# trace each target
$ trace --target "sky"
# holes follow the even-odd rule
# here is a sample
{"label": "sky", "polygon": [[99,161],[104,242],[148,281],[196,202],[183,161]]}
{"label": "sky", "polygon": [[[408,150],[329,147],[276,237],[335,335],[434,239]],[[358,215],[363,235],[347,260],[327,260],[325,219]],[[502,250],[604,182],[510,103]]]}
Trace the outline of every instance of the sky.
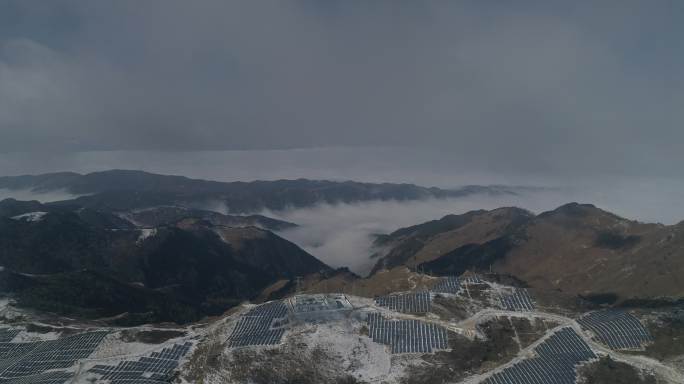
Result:
{"label": "sky", "polygon": [[205,151],[232,151],[383,147],[437,153],[459,170],[470,173],[573,175],[678,176],[684,155],[680,145],[684,142],[684,76],[683,3],[676,1],[424,1],[239,1],[137,1],[7,0],[0,3],[0,151],[6,175],[32,171],[30,162],[10,162],[23,156],[41,164],[52,158],[111,158],[113,153],[193,153],[201,157]]}

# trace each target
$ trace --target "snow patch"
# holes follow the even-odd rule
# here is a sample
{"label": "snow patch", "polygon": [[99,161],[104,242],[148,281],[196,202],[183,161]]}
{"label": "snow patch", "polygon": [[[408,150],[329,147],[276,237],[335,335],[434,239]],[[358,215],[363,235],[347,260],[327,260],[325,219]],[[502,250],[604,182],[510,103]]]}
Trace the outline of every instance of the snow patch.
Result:
{"label": "snow patch", "polygon": [[17,343],[34,342],[38,342],[56,340],[58,339],[63,335],[59,332],[54,331],[43,333],[31,332],[26,330],[22,330],[14,339],[13,342]]}
{"label": "snow patch", "polygon": [[155,236],[157,232],[157,228],[144,228],[140,230],[140,234],[137,240],[138,245],[139,244],[146,240],[147,238]]}
{"label": "snow patch", "polygon": [[0,316],[4,321],[3,323],[24,317],[24,313],[20,310],[14,307],[15,301],[8,297],[0,297]]}
{"label": "snow patch", "polygon": [[311,348],[315,347],[322,348],[332,357],[336,357],[337,363],[345,370],[353,373],[355,377],[363,381],[373,382],[391,377],[398,378],[403,374],[403,369],[397,370],[398,366],[393,368],[391,355],[385,346],[374,342],[370,338],[360,335],[359,327],[363,325],[354,321],[350,322],[343,321],[330,323],[317,324],[311,333],[302,335],[301,340]]}
{"label": "snow patch", "polygon": [[42,220],[47,213],[48,212],[42,212],[38,211],[40,212],[31,212],[11,217],[11,219],[18,220],[20,220],[30,222],[38,222]]}

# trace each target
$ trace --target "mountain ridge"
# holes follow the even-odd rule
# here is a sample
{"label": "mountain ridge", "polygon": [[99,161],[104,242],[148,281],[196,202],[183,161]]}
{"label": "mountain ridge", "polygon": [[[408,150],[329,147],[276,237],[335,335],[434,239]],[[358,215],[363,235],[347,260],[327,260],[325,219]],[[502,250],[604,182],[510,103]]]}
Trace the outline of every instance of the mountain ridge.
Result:
{"label": "mountain ridge", "polygon": [[260,180],[247,182],[239,181],[229,182],[194,179],[183,176],[161,175],[142,171],[124,170],[111,170],[85,174],[67,173],[0,177],[0,188],[11,189],[29,189],[37,192],[64,191],[80,196],[73,199],[50,203],[56,205],[74,205],[113,210],[128,210],[160,205],[181,205],[192,208],[199,208],[214,203],[224,204],[230,212],[239,213],[257,212],[264,210],[281,210],[290,207],[305,207],[320,203],[349,203],[376,200],[397,200],[401,201],[437,198],[461,197],[476,194],[517,194],[518,189],[530,187],[486,186],[471,185],[455,189],[445,189],[434,187],[426,187],[405,183],[368,183],[352,181],[341,181],[298,179],[291,180],[285,179],[268,181]]}

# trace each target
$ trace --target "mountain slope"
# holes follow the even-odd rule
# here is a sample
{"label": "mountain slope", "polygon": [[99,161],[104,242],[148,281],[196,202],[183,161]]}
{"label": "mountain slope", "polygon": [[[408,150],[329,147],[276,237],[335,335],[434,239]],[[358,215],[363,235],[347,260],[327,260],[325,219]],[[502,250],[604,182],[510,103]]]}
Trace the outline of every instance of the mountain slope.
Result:
{"label": "mountain slope", "polygon": [[173,225],[184,219],[191,218],[196,218],[204,220],[214,225],[218,225],[232,227],[242,227],[253,226],[265,229],[277,231],[297,227],[297,224],[271,218],[261,215],[226,215],[215,212],[181,207],[164,206],[132,211],[124,214],[125,218],[141,227],[154,227],[166,225]]}
{"label": "mountain slope", "polygon": [[53,173],[38,175],[6,176],[0,177],[0,188],[11,189],[29,189],[38,192],[43,192],[67,189],[70,185],[81,177],[81,174],[70,172],[59,172],[57,173]]}
{"label": "mountain slope", "polygon": [[0,217],[12,217],[31,212],[45,211],[45,207],[41,203],[37,201],[21,201],[14,199],[10,198],[8,199],[0,200]]}
{"label": "mountain slope", "polygon": [[505,259],[495,265],[495,269],[511,273],[536,286],[552,287],[585,295],[613,293],[621,299],[666,296],[684,297],[684,291],[684,248],[684,225],[667,226],[655,224],[646,224],[624,219],[589,205],[570,204],[540,215],[526,228],[524,241],[512,249]]}
{"label": "mountain slope", "polygon": [[517,208],[500,208],[492,211],[478,210],[459,215],[448,215],[440,219],[397,230],[390,234],[378,237],[374,245],[381,250],[378,256],[382,256],[375,266],[373,272],[403,265],[414,267],[421,263],[442,255],[447,251],[458,247],[464,244],[483,243],[513,231],[531,219],[533,215],[527,211]]}
{"label": "mountain slope", "polygon": [[[668,226],[630,221],[590,205],[571,203],[536,216],[509,208],[487,211],[478,211],[442,219],[455,225],[439,226],[434,222],[397,231],[384,240],[390,244],[385,257],[380,260],[376,272],[387,266],[391,268],[399,263],[439,274],[459,274],[466,270],[492,271],[497,273],[513,275],[534,287],[559,290],[589,297],[598,295],[619,301],[642,298],[668,297],[684,297],[684,282],[680,278],[684,273],[684,224]],[[424,228],[438,228],[425,236]]]}
{"label": "mountain slope", "polygon": [[[218,314],[246,299],[254,297],[265,287],[277,281],[329,270],[329,267],[295,245],[268,231],[254,227],[240,228],[217,226],[200,219],[186,219],[176,225],[162,226],[152,229],[122,228],[108,228],[92,221],[80,211],[51,211],[35,222],[0,217],[0,264],[10,275],[4,286],[6,290],[17,294],[22,304],[49,307],[54,300],[62,300],[57,307],[65,309],[81,308],[80,313],[107,316],[125,308],[127,312],[153,312],[144,319],[185,321],[207,315]],[[94,280],[96,276],[107,276],[93,286],[88,297],[101,298],[109,294],[123,298],[131,294],[130,306],[123,300],[87,300],[77,291]],[[179,318],[169,318],[175,309],[185,314]],[[51,294],[40,300],[45,291]]]}
{"label": "mountain slope", "polygon": [[180,292],[173,294],[161,292],[134,284],[128,284],[96,271],[86,270],[46,275],[26,275],[3,269],[0,273],[0,291],[11,294],[21,307],[64,315],[81,319],[108,317],[115,317],[110,322],[120,325],[130,325],[154,322],[169,322],[184,323],[196,320],[205,314],[190,297],[185,296]]}

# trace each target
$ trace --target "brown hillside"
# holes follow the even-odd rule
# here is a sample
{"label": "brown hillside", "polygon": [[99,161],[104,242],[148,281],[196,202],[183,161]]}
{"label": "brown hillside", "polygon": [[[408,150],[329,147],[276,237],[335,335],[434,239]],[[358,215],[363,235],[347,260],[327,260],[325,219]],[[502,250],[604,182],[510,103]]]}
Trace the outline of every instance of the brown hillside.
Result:
{"label": "brown hillside", "polygon": [[568,293],[584,295],[615,294],[620,301],[632,298],[684,297],[684,224],[670,226],[642,223],[625,219],[590,205],[571,203],[536,216],[514,208],[505,208],[489,211],[478,211],[452,217],[451,221],[465,223],[452,228],[426,234],[416,230],[421,225],[397,231],[402,237],[392,234],[383,240],[389,245],[385,258],[378,262],[378,266],[395,267],[400,260],[411,269],[417,267],[439,274],[453,274],[468,270],[487,270],[515,276],[534,287],[561,290]]}
{"label": "brown hillside", "polygon": [[564,291],[586,295],[601,293],[616,293],[621,299],[666,296],[684,297],[684,226],[666,226],[655,224],[647,224],[626,220],[591,206],[583,205],[570,205],[540,215],[526,227],[525,240],[516,247],[501,261],[494,265],[495,271],[513,274],[534,286],[549,288],[558,288]]}
{"label": "brown hillside", "polygon": [[473,243],[480,244],[497,238],[515,230],[534,217],[530,212],[517,208],[504,207],[488,211],[483,210],[473,211],[460,215],[447,215],[441,219],[428,222],[414,226],[400,229],[381,239],[375,244],[384,250],[384,255],[375,265],[373,273],[385,269],[389,269],[400,266],[407,266],[413,268],[422,263],[436,259],[448,252],[463,245]]}

